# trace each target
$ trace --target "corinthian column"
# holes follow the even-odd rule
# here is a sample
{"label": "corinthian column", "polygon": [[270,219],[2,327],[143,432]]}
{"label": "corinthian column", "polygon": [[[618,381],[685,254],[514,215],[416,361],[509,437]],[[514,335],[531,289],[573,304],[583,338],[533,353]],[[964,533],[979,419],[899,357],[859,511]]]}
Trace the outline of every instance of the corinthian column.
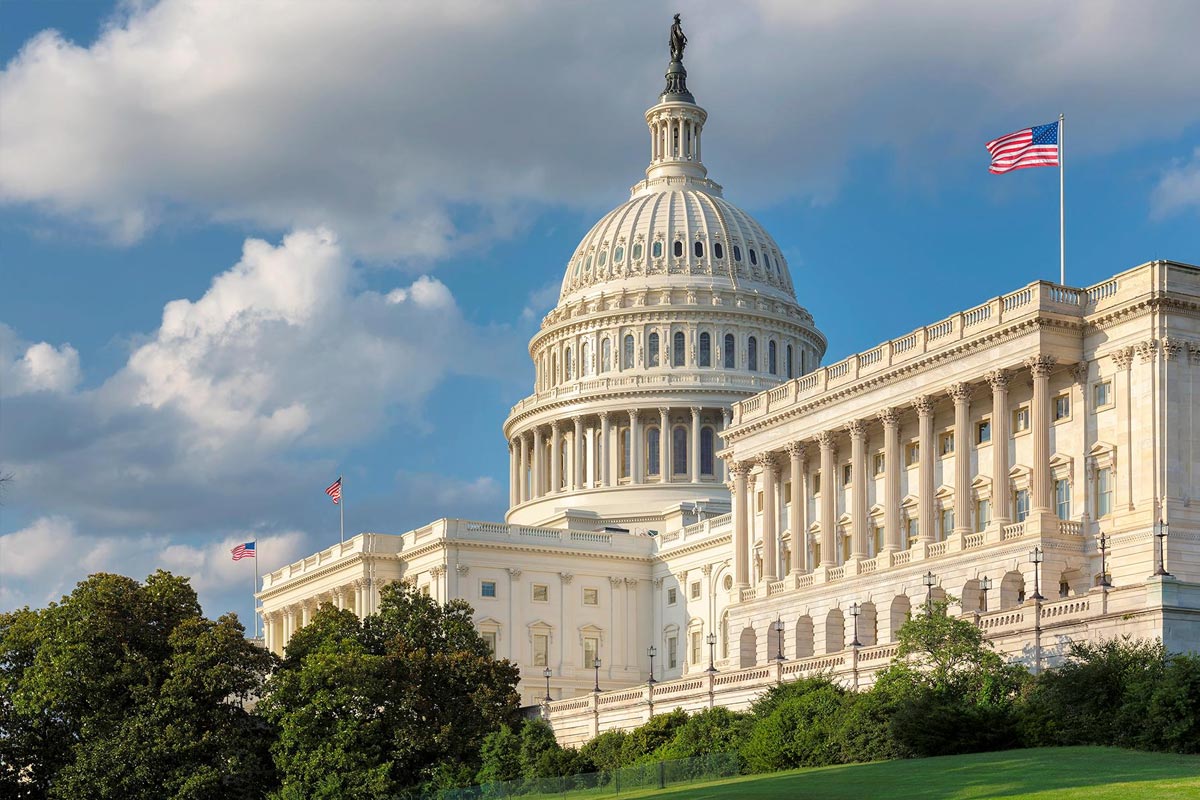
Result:
{"label": "corinthian column", "polygon": [[821,490],[821,504],[820,508],[822,545],[820,567],[831,567],[836,565],[836,495],[837,487],[836,462],[836,448],[834,434],[830,432],[822,432],[817,435],[820,451],[822,483]]}
{"label": "corinthian column", "polygon": [[852,558],[861,559],[866,558],[868,552],[867,533],[868,514],[867,491],[867,464],[866,443],[867,433],[866,426],[862,421],[854,420],[845,425],[851,439],[852,475],[852,494],[851,503],[852,525]]}
{"label": "corinthian column", "polygon": [[791,509],[789,517],[791,538],[791,560],[793,573],[797,575],[812,569],[808,564],[807,529],[807,511],[805,501],[803,466],[805,457],[805,445],[800,442],[793,442],[786,445],[789,458],[791,489]]}
{"label": "corinthian column", "polygon": [[559,420],[552,420],[551,425],[551,446],[550,465],[551,471],[549,492],[552,494],[560,492],[562,487],[561,439],[561,429]]}
{"label": "corinthian column", "polygon": [[750,468],[746,463],[733,463],[729,469],[734,482],[733,499],[733,519],[734,523],[733,550],[733,563],[735,584],[739,589],[749,587],[749,555],[748,518],[750,512],[746,479]]}
{"label": "corinthian column", "polygon": [[[630,420],[630,475],[631,483],[638,484],[642,483],[643,467],[641,434],[639,422],[639,411],[635,409],[628,412]],[[620,457],[624,458],[622,453]]]}
{"label": "corinthian column", "polygon": [[534,428],[533,439],[533,468],[530,482],[531,486],[531,496],[535,499],[540,498],[544,492],[545,463],[544,440],[540,426]]}
{"label": "corinthian column", "polygon": [[660,427],[659,450],[660,472],[660,482],[667,483],[670,479],[671,471],[669,443],[671,438],[669,427],[669,412],[667,408],[660,408]]}
{"label": "corinthian column", "polygon": [[599,467],[600,473],[597,477],[601,486],[606,487],[611,486],[610,473],[610,448],[609,444],[610,432],[609,411],[599,411],[600,426],[599,447]]}
{"label": "corinthian column", "polygon": [[[1010,418],[1008,406],[1008,388],[1010,377],[1008,372],[1003,369],[986,373],[985,377],[992,389],[992,417],[991,421],[992,435],[991,443],[993,459],[992,470],[992,494],[993,520],[1000,525],[1008,524],[1011,520],[1007,499],[1011,496],[1011,484],[1009,476],[1009,452]],[[956,510],[956,522],[966,510]],[[970,524],[964,519],[964,524]]]}
{"label": "corinthian column", "polygon": [[971,386],[966,383],[955,383],[949,388],[949,393],[954,402],[955,410],[954,446],[955,470],[955,520],[954,533],[970,533],[969,514],[966,510],[970,500],[971,471],[970,466],[970,455],[971,439],[969,417],[969,407],[971,395]]}
{"label": "corinthian column", "polygon": [[584,487],[584,455],[585,449],[583,431],[583,420],[581,416],[576,416],[572,419],[574,423],[573,444],[573,455],[572,474],[573,490],[578,491]]}
{"label": "corinthian column", "polygon": [[914,398],[913,405],[917,411],[919,424],[918,445],[920,453],[919,466],[919,498],[918,512],[919,538],[923,541],[932,541],[934,529],[934,507],[935,483],[934,479],[935,449],[933,433],[934,402],[929,396],[922,395]]}
{"label": "corinthian column", "polygon": [[883,425],[885,444],[885,550],[893,551],[903,550],[899,520],[900,490],[900,470],[899,417],[895,409],[888,408],[879,412],[878,416]]}
{"label": "corinthian column", "polygon": [[778,579],[778,533],[776,521],[776,510],[777,506],[776,489],[779,466],[773,452],[760,456],[758,460],[761,467],[763,483],[763,560],[762,577],[764,582],[769,583]]}
{"label": "corinthian column", "polygon": [[[1027,359],[1025,363],[1030,370],[1033,378],[1032,426],[1033,444],[1033,456],[1031,504],[1031,514],[1051,514],[1050,496],[1049,435],[1051,420],[1049,388],[1049,377],[1056,360],[1053,356],[1041,355]],[[1008,498],[1003,498],[1002,502],[1008,502]]]}
{"label": "corinthian column", "polygon": [[700,454],[701,444],[701,407],[691,407],[691,446],[689,456],[689,461],[692,484],[700,482],[701,462]]}

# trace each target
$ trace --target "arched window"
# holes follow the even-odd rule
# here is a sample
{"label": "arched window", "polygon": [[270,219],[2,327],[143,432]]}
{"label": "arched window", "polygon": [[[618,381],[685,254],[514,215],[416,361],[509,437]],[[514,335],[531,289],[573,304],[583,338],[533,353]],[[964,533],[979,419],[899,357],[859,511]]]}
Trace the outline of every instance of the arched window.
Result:
{"label": "arched window", "polygon": [[751,371],[758,371],[757,350],[757,337],[751,336],[748,341],[748,360],[747,369]]}
{"label": "arched window", "polygon": [[618,245],[614,251],[614,255],[613,260],[614,264],[618,264],[622,263],[624,254],[624,246]]}
{"label": "arched window", "polygon": [[735,244],[733,247],[733,252],[735,261],[741,262],[742,258],[741,251],[739,246]]}
{"label": "arched window", "polygon": [[794,377],[793,360],[793,346],[789,343],[786,348],[786,374],[788,379],[792,379]]}
{"label": "arched window", "polygon": [[581,343],[580,358],[580,373],[581,377],[591,375],[590,351],[590,343],[586,340]]}
{"label": "arched window", "polygon": [[768,372],[773,375],[777,374],[777,346],[775,340],[770,340],[768,346]]}
{"label": "arched window", "polygon": [[718,241],[713,244],[713,250],[715,258],[719,260],[723,259],[723,247],[722,243]]}
{"label": "arched window", "polygon": [[647,348],[647,367],[655,367],[659,366],[659,336],[657,332],[653,332],[649,334]]}
{"label": "arched window", "polygon": [[638,261],[641,260],[643,253],[643,244],[639,242],[634,245],[631,256],[634,261]]}
{"label": "arched window", "polygon": [[749,255],[750,261],[753,266],[758,264],[756,252],[753,248],[749,248]]}
{"label": "arched window", "polygon": [[598,266],[603,267],[606,263],[606,251],[600,251],[598,258]]}
{"label": "arched window", "polygon": [[634,367],[634,361],[635,349],[634,338],[632,334],[627,334],[624,338],[622,358],[622,369],[630,369]]}
{"label": "arched window", "polygon": [[661,258],[663,251],[663,246],[661,241],[655,241],[652,246],[651,252],[653,258]]}
{"label": "arched window", "polygon": [[723,357],[724,368],[729,369],[735,369],[736,360],[735,339],[734,334],[726,334],[724,338]]}
{"label": "arched window", "polygon": [[707,332],[701,332],[699,339],[699,367],[711,367],[711,335]]}
{"label": "arched window", "polygon": [[683,255],[684,246],[682,241],[676,240],[673,246],[673,252],[675,257],[682,257]]}
{"label": "arched window", "polygon": [[704,475],[711,475],[715,474],[715,432],[712,427],[706,426],[701,429],[700,445],[701,449],[700,451],[701,473]]}
{"label": "arched window", "polygon": [[686,345],[685,336],[682,331],[677,331],[673,337],[673,346],[672,365],[675,367],[681,367],[685,366]]}
{"label": "arched window", "polygon": [[673,475],[686,475],[688,471],[688,455],[687,451],[688,439],[687,427],[679,426],[672,430],[672,459]]}
{"label": "arched window", "polygon": [[584,268],[585,276],[590,276],[591,272],[592,263],[592,259],[591,254],[586,258]]}
{"label": "arched window", "polygon": [[806,351],[802,348],[800,352],[799,369],[799,374],[803,375],[806,374]]}
{"label": "arched window", "polygon": [[660,448],[661,444],[660,435],[660,430],[656,427],[647,428],[646,439],[646,461],[647,475],[652,475],[657,476],[660,472]]}
{"label": "arched window", "polygon": [[630,473],[631,453],[630,428],[622,428],[620,431],[620,443],[622,456],[620,477],[624,478],[630,478]]}
{"label": "arched window", "polygon": [[565,380],[571,380],[573,377],[573,360],[572,349],[569,347],[564,350],[564,360]]}
{"label": "arched window", "polygon": [[701,241],[697,240],[694,244],[694,253],[697,258],[703,258],[704,252],[704,246]]}
{"label": "arched window", "polygon": [[[612,344],[610,338],[603,338],[601,346],[601,357],[600,372],[607,372],[611,369],[612,361]],[[790,349],[789,356],[790,358]]]}

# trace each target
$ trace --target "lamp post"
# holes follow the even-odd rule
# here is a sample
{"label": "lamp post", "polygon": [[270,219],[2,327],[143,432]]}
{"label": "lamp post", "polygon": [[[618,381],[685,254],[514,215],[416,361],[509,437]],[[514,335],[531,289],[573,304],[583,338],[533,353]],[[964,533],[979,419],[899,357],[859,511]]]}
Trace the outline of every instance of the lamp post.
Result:
{"label": "lamp post", "polygon": [[980,587],[982,594],[982,610],[985,614],[988,610],[987,594],[992,587],[992,582],[990,578],[984,575],[980,580]]}
{"label": "lamp post", "polygon": [[858,619],[862,611],[861,606],[857,601],[849,607],[849,612],[853,619],[853,637],[850,646],[856,648],[862,646],[858,636]]}
{"label": "lamp post", "polygon": [[927,616],[931,614],[932,610],[932,589],[936,583],[936,576],[930,571],[928,571],[923,577],[923,583],[927,589],[927,599],[926,603],[927,611]]}
{"label": "lamp post", "polygon": [[706,672],[712,673],[716,673],[715,664],[715,646],[717,641],[717,637],[715,633],[711,632],[706,636],[706,642],[710,649],[710,664]]}
{"label": "lamp post", "polygon": [[593,659],[593,665],[595,672],[595,679],[594,692],[598,694],[600,690],[598,679],[599,674],[599,670],[601,666],[601,660],[598,656]]}
{"label": "lamp post", "polygon": [[655,646],[651,645],[647,650],[647,654],[650,660],[650,672],[648,684],[652,684],[656,683],[654,676],[654,659],[657,654],[657,650]]}
{"label": "lamp post", "polygon": [[1035,547],[1030,553],[1030,561],[1034,566],[1034,583],[1035,581],[1034,593],[1031,598],[1036,601],[1040,601],[1045,599],[1040,593],[1040,581],[1039,577],[1040,569],[1039,565],[1044,561],[1043,550],[1039,547]]}
{"label": "lamp post", "polygon": [[553,674],[552,668],[546,667],[543,672],[546,682],[546,689],[545,702],[549,703],[552,699],[550,692],[550,679]]}
{"label": "lamp post", "polygon": [[1099,550],[1101,558],[1101,573],[1099,585],[1106,590],[1112,586],[1108,573],[1106,556],[1108,547],[1107,537],[1102,529],[1099,541]]}
{"label": "lamp post", "polygon": [[1153,576],[1170,577],[1174,577],[1165,570],[1164,555],[1164,539],[1169,535],[1169,524],[1160,518],[1157,524],[1157,529],[1154,535],[1156,542],[1156,569]]}
{"label": "lamp post", "polygon": [[783,635],[785,628],[784,624],[781,619],[777,618],[776,622],[772,626],[776,633],[777,645],[777,653],[775,657],[776,660],[781,662],[784,660],[783,647]]}

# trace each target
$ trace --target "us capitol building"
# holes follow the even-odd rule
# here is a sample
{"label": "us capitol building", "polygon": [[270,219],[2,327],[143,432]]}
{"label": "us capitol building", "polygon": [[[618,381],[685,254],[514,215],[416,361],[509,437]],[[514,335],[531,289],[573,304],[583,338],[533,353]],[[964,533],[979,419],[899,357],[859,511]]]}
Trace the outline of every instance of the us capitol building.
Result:
{"label": "us capitol building", "polygon": [[650,164],[627,200],[596,223],[569,257],[560,297],[529,345],[536,372],[534,392],[513,407],[503,427],[510,454],[510,506],[503,523],[444,518],[403,534],[363,533],[264,576],[260,594],[267,647],[279,653],[322,603],[370,615],[386,582],[407,581],[441,601],[464,598],[496,654],[520,665],[522,701],[542,707],[562,742],[579,743],[604,730],[638,726],[657,710],[743,707],[772,684],[819,672],[862,688],[893,658],[898,627],[931,599],[951,597],[952,611],[976,622],[1001,653],[1038,671],[1062,658],[1069,642],[1127,635],[1162,639],[1171,651],[1200,649],[1200,267],[1151,261],[1086,289],[1036,281],[823,367],[826,340],[800,303],[782,249],[761,225],[726,199],[702,163],[705,113],[688,90],[677,26],[665,90],[645,115],[650,134]]}

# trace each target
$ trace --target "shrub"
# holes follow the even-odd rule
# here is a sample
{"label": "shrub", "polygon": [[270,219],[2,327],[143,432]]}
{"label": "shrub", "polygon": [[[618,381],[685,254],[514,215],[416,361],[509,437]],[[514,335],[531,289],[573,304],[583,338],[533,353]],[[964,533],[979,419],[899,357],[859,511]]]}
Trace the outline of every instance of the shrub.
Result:
{"label": "shrub", "polygon": [[647,761],[657,761],[656,752],[674,737],[677,729],[687,722],[688,715],[679,708],[668,713],[654,716],[646,723],[630,732],[622,747],[622,764],[627,765]]}
{"label": "shrub", "polygon": [[804,766],[821,766],[840,762],[841,756],[837,732],[840,717],[846,706],[846,692],[826,681],[801,681],[788,686],[809,689],[803,693],[781,692],[756,705],[756,711],[770,709],[764,717],[755,712],[756,719],[741,753],[750,771],[771,771]]}
{"label": "shrub", "polygon": [[484,738],[481,748],[481,766],[476,777],[477,782],[481,784],[502,781],[508,781],[520,777],[522,769],[521,754],[522,738],[507,725],[502,725],[499,730],[489,734]]}
{"label": "shrub", "polygon": [[597,770],[611,770],[616,769],[624,765],[623,756],[623,748],[629,733],[618,730],[611,730],[602,733],[587,742],[580,750],[580,755]]}
{"label": "shrub", "polygon": [[734,712],[719,706],[698,713],[687,718],[685,722],[676,729],[674,737],[657,751],[656,758],[662,760],[690,759],[714,754],[737,753],[743,744],[752,722],[750,715]]}

